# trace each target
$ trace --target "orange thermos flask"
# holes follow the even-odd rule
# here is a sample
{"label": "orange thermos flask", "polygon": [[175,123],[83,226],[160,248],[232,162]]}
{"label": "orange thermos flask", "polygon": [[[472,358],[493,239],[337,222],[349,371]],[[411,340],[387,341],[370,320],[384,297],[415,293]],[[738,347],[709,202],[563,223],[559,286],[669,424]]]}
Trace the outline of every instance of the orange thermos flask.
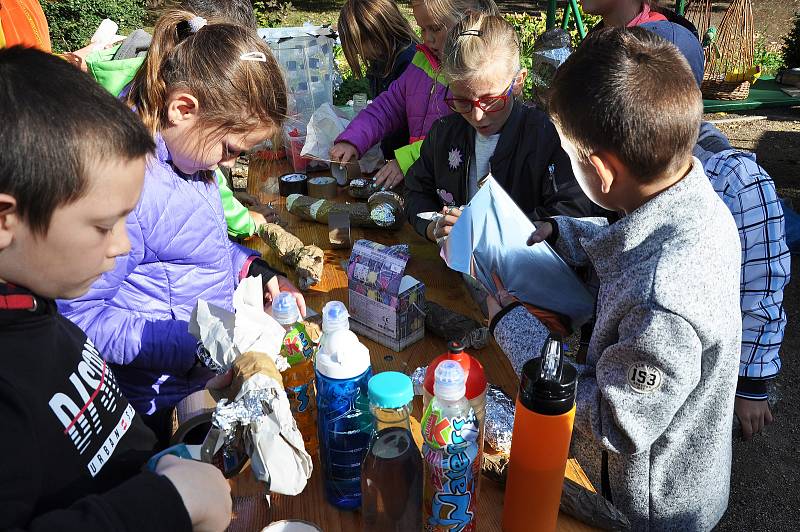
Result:
{"label": "orange thermos flask", "polygon": [[577,375],[574,366],[564,362],[560,338],[550,337],[544,346],[541,357],[530,360],[523,367],[516,406],[501,528],[506,532],[548,532],[555,531],[574,418]]}

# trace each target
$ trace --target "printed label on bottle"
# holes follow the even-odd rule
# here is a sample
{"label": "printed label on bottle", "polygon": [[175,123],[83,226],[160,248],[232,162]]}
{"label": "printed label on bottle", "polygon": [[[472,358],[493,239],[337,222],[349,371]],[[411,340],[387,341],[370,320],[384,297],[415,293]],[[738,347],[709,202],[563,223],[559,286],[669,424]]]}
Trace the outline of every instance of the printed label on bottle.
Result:
{"label": "printed label on bottle", "polygon": [[308,408],[310,400],[308,391],[309,385],[308,383],[302,385],[293,387],[287,387],[286,392],[290,405],[290,407],[293,413],[304,413]]}
{"label": "printed label on bottle", "polygon": [[286,358],[290,367],[313,357],[314,345],[309,338],[304,325],[298,322],[285,334],[280,354]]}
{"label": "printed label on bottle", "polygon": [[425,531],[441,531],[448,530],[469,532],[475,530],[475,513],[476,507],[475,492],[477,485],[477,469],[479,422],[472,408],[463,416],[445,417],[440,409],[433,406],[436,401],[431,401],[422,418],[422,434],[424,439],[423,452],[427,464],[428,476],[424,497]]}

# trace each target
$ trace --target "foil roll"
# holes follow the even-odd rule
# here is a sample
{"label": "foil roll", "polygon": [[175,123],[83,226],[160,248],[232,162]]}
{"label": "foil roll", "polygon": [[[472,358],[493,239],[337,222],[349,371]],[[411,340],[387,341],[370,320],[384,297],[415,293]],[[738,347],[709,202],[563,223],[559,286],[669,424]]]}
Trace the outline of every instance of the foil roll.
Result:
{"label": "foil roll", "polygon": [[497,452],[509,455],[511,448],[515,409],[515,401],[499,387],[491,384],[487,388],[485,423],[485,441]]}
{"label": "foil roll", "polygon": [[379,227],[384,227],[388,228],[395,227],[402,222],[404,202],[403,198],[395,192],[387,191],[380,191],[371,195],[367,201],[371,220]]}
{"label": "foil roll", "polygon": [[292,194],[307,194],[307,177],[305,174],[297,173],[288,173],[290,174],[285,174],[279,177],[278,183],[280,196],[287,197]]}

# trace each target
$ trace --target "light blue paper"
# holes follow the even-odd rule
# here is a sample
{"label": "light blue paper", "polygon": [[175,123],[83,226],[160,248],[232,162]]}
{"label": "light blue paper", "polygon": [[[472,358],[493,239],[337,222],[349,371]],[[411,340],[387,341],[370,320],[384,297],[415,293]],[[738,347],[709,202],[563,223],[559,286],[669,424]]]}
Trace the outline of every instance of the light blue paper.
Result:
{"label": "light blue paper", "polygon": [[442,248],[442,256],[450,268],[477,278],[493,294],[497,293],[491,273],[496,273],[509,293],[521,301],[545,309],[557,312],[569,317],[574,328],[590,320],[594,310],[594,298],[570,268],[545,241],[528,247],[527,240],[535,228],[533,224],[497,182],[490,175],[478,192],[464,209]]}

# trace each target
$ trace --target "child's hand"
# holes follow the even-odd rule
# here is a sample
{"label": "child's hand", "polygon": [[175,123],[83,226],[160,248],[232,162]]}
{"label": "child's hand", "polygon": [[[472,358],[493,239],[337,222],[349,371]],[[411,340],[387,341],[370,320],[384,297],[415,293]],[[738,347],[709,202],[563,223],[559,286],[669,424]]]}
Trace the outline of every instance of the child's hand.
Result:
{"label": "child's hand", "polygon": [[[493,271],[492,276],[496,290],[494,296],[490,295],[487,296],[487,308],[489,321],[491,321],[497,313],[507,306],[512,304],[518,301],[518,299],[510,294],[506,289],[498,275]],[[490,289],[488,292],[491,293]]]}
{"label": "child's hand", "polygon": [[342,166],[352,160],[357,160],[359,156],[357,149],[352,145],[346,142],[340,142],[335,144],[334,144],[330,151],[330,157],[333,162],[339,162]]}
{"label": "child's hand", "polygon": [[206,384],[206,389],[211,390],[220,390],[229,387],[231,383],[233,378],[233,374],[232,370],[228,370],[228,371],[220,375],[216,375],[209,380]]}
{"label": "child's hand", "polygon": [[179,494],[190,517],[194,532],[218,532],[226,529],[231,519],[232,503],[229,484],[218,469],[212,465],[187,459],[183,459],[170,455],[165,455],[157,464],[156,473],[165,476],[172,482]]}
{"label": "child's hand", "polygon": [[257,228],[263,225],[266,225],[267,221],[265,217],[261,213],[251,210],[250,209],[249,213],[256,227]]}
{"label": "child's hand", "polygon": [[535,230],[530,236],[527,241],[527,245],[531,246],[537,243],[542,242],[546,240],[552,235],[553,231],[553,225],[549,222],[538,222],[534,222]]}
{"label": "child's hand", "polygon": [[395,160],[390,160],[375,174],[375,183],[376,187],[380,187],[384,190],[394,188],[403,181],[404,176],[398,164]]}
{"label": "child's hand", "polygon": [[461,210],[455,207],[444,207],[441,212],[443,216],[431,223],[435,224],[432,232],[434,238],[437,242],[441,239],[449,236],[453,226],[458,220],[462,212]]}
{"label": "child's hand", "polygon": [[773,422],[773,418],[767,400],[750,400],[736,396],[735,401],[735,413],[740,422],[742,431],[742,439],[745,441],[749,440],[752,436],[759,433],[766,426]]}
{"label": "child's hand", "polygon": [[289,292],[294,296],[299,310],[302,317],[305,318],[306,314],[306,306],[304,297],[300,291],[286,278],[282,276],[274,276],[267,282],[267,293],[265,293],[265,300],[270,304],[272,303],[280,292]]}
{"label": "child's hand", "polygon": [[251,207],[256,206],[260,204],[259,200],[254,196],[246,192],[242,191],[234,191],[233,194],[234,198],[236,199],[246,207]]}
{"label": "child's hand", "polygon": [[249,207],[250,214],[256,223],[256,227],[266,223],[279,223],[279,217],[273,208],[267,205],[257,204]]}

